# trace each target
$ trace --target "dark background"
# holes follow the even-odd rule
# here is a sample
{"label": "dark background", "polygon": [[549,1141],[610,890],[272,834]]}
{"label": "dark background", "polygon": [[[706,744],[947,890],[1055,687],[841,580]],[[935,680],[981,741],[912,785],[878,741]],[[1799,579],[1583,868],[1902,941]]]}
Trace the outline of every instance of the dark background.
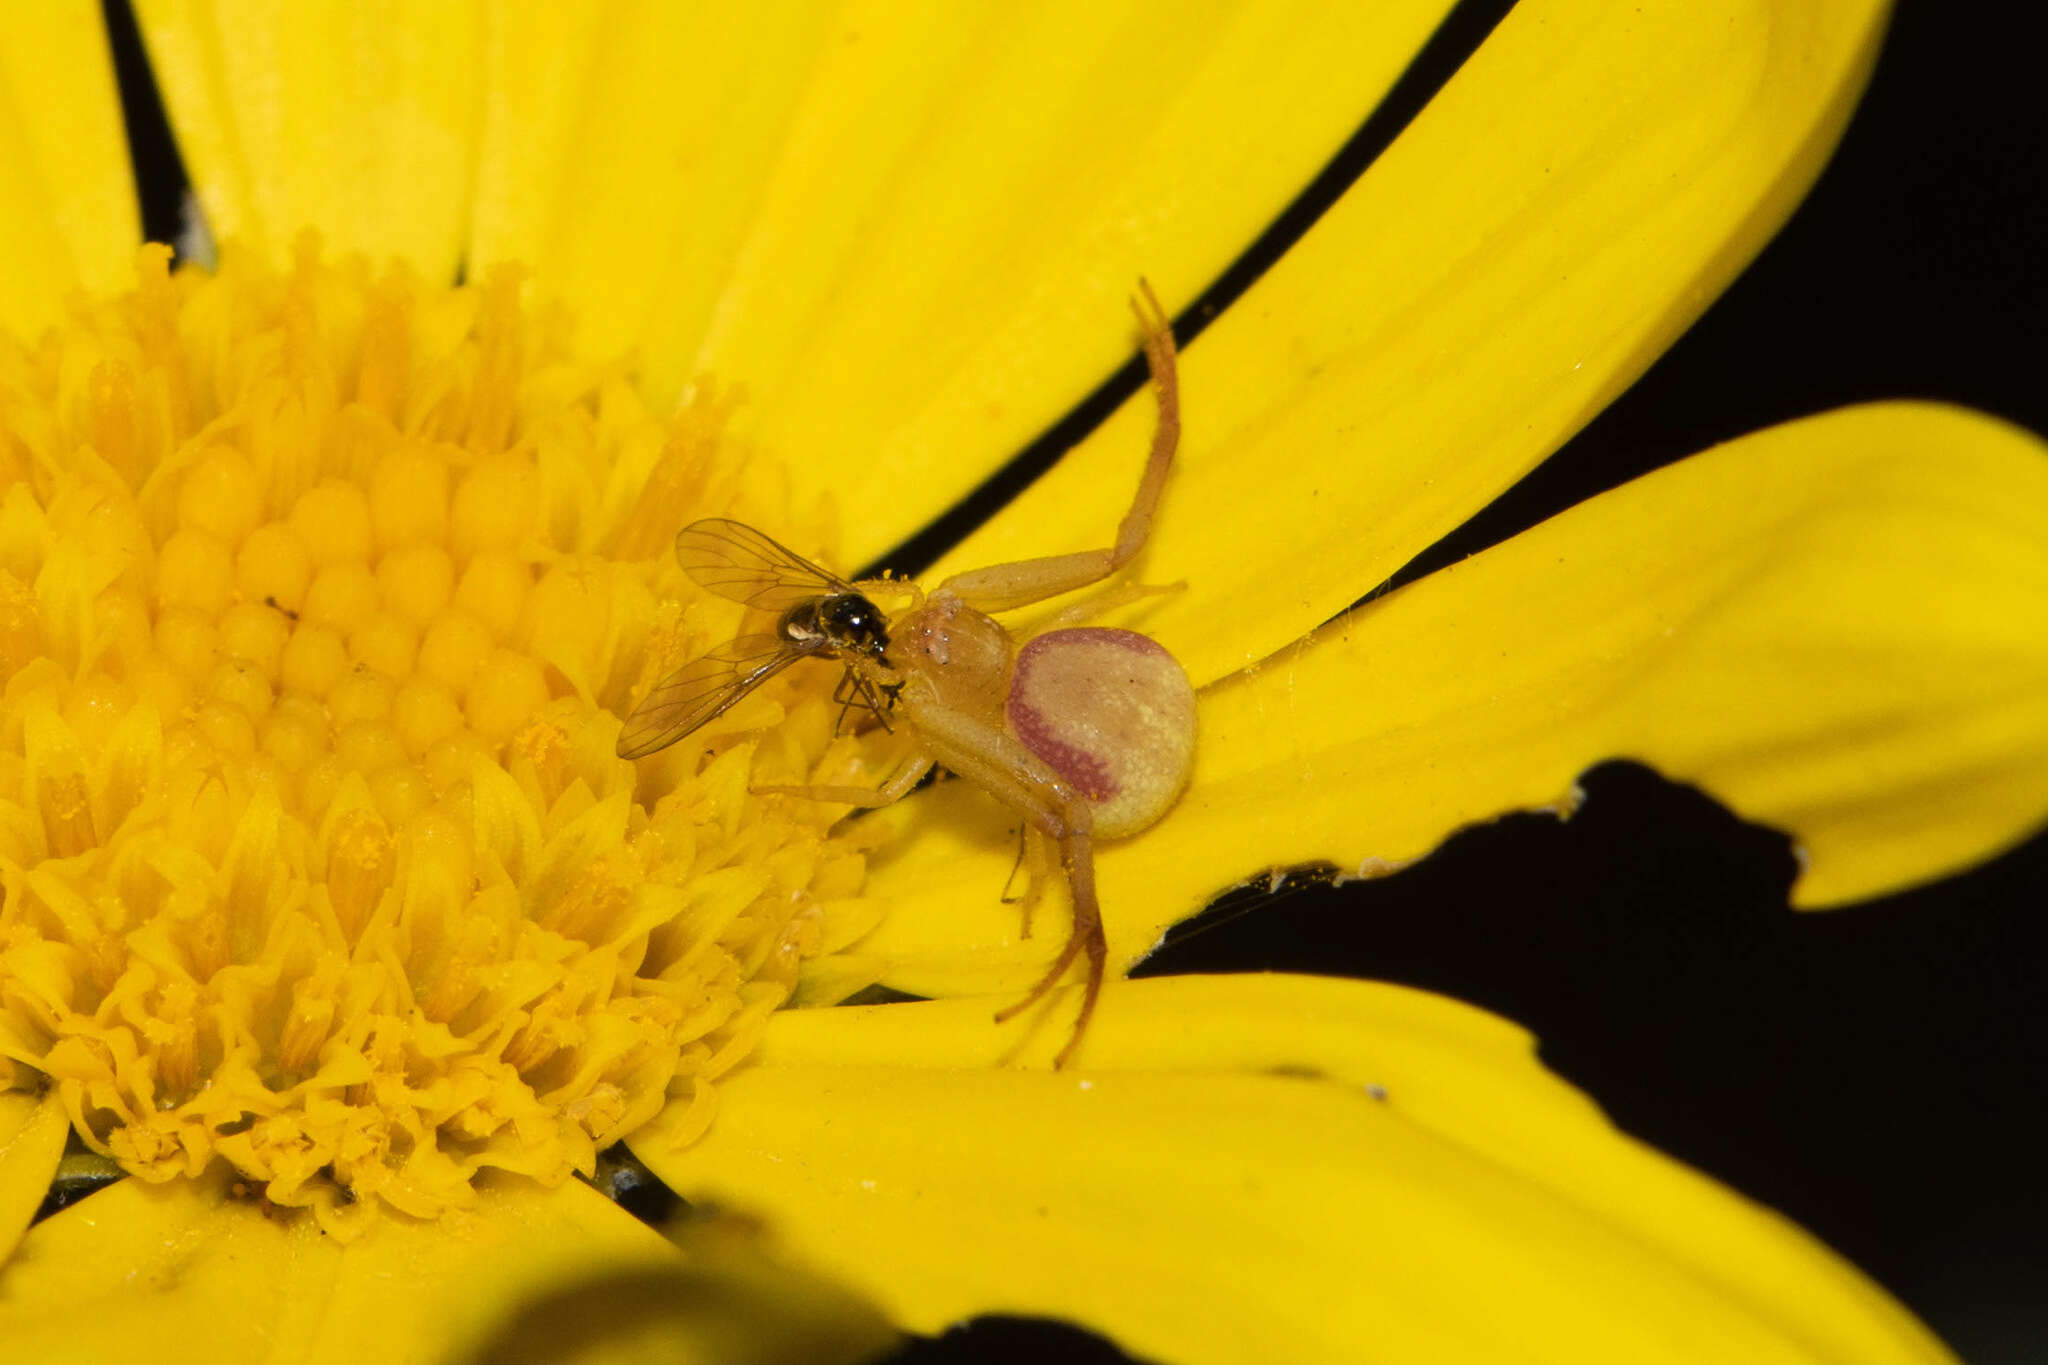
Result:
{"label": "dark background", "polygon": [[[1188,937],[1146,966],[1163,972],[1265,967],[1383,978],[1427,987],[1489,1007],[1535,1030],[1546,1062],[1593,1095],[1622,1127],[1793,1217],[1868,1271],[1978,1365],[2048,1357],[2048,1022],[2038,1006],[2048,965],[2048,837],[1958,878],[1844,911],[1810,915],[1788,910],[1789,842],[1633,765],[1608,764],[1586,777],[1587,804],[1570,822],[1519,816],[1461,834],[1423,864],[1380,882],[1306,888]],[[1973,405],[2048,435],[2048,286],[2048,106],[2039,94],[2038,54],[2018,27],[2024,6],[1901,4],[1870,90],[1829,169],[1779,237],[1670,353],[1553,460],[1416,567],[1449,563],[1645,469],[1766,425],[1848,403],[1890,397],[1938,398]]]}
{"label": "dark background", "polygon": [[[1217,908],[1146,967],[1148,971],[1284,969],[1387,979],[1443,991],[1517,1019],[1542,1037],[1545,1061],[1592,1094],[1623,1128],[1794,1217],[1876,1277],[1977,1365],[2048,1353],[2048,1026],[2036,1005],[2048,953],[2040,916],[2048,879],[2048,836],[1958,878],[1842,912],[1802,916],[1786,908],[1793,866],[1784,836],[1738,822],[1709,799],[1622,763],[1589,773],[1585,806],[1570,822],[1519,816],[1461,834],[1424,863],[1386,880],[1335,889],[1315,884]],[[1965,402],[2048,434],[2048,292],[2038,260],[2048,243],[2048,134],[2026,6],[1904,0],[1871,88],[1831,166],[1779,238],[1668,355],[1560,455],[1402,576],[1453,561],[1645,470],[1762,426],[1855,401],[1906,396]],[[1116,1359],[1107,1347],[1054,1324],[984,1323],[906,1349],[905,1361],[1033,1356]],[[134,135],[151,235],[172,234],[180,183],[174,154],[144,102]],[[1408,92],[1424,99],[1503,6],[1466,4]],[[1135,367],[1039,445],[1049,459],[1139,382]],[[1376,117],[1336,170],[1341,185],[1406,119],[1398,108]]]}
{"label": "dark background", "polygon": [[[2048,836],[1958,878],[1835,913],[1795,914],[1786,902],[1795,867],[1783,834],[1741,823],[1707,797],[1619,762],[1586,775],[1587,803],[1569,822],[1519,815],[1457,836],[1424,863],[1382,881],[1298,890],[1216,907],[1140,972],[1279,969],[1397,980],[1476,1002],[1532,1028],[1548,1064],[1593,1095],[1621,1127],[1795,1218],[1879,1280],[1975,1365],[2048,1358],[2048,1019],[2037,1006],[2048,971]],[[2025,7],[1904,0],[1868,93],[1830,167],[1779,237],[1669,354],[1552,461],[1397,577],[1400,582],[1484,548],[1602,489],[1746,431],[1846,404],[1895,397],[1937,398],[1981,408],[2048,435],[2048,116]],[[1067,1328],[986,1323],[905,1353],[919,1363],[1073,1348]],[[1499,7],[1463,6],[1454,21],[1482,31]]]}

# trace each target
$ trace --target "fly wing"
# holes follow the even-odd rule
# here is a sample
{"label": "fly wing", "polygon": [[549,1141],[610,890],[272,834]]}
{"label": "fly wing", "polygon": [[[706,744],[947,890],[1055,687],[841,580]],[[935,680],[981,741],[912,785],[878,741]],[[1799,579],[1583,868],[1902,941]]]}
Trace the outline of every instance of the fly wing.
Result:
{"label": "fly wing", "polygon": [[848,583],[745,524],[724,517],[695,521],[678,533],[675,544],[676,559],[694,581],[710,592],[755,608],[778,614],[818,597],[852,591]]}
{"label": "fly wing", "polygon": [[778,636],[764,634],[739,637],[715,648],[668,675],[651,690],[625,721],[615,749],[620,758],[637,759],[675,743],[721,714],[789,664],[814,652]]}

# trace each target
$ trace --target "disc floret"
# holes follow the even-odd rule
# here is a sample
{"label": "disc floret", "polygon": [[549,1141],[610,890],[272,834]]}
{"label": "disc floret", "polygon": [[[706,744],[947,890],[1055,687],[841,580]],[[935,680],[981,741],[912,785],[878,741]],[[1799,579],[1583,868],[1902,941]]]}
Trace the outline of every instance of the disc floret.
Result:
{"label": "disc floret", "polygon": [[[579,364],[556,323],[526,310],[514,271],[450,292],[355,263],[327,264],[309,243],[281,277],[234,258],[218,276],[169,269],[167,252],[147,249],[133,295],[89,304],[36,346],[0,346],[0,1084],[54,1087],[83,1139],[146,1180],[193,1176],[222,1161],[276,1205],[313,1207],[338,1228],[351,1204],[427,1216],[464,1202],[486,1168],[558,1183],[674,1098],[709,1114],[711,1086],[793,988],[801,961],[862,917],[862,857],[816,812],[750,795],[758,764],[784,779],[850,761],[795,680],[745,726],[640,772],[613,756],[618,720],[655,660],[731,629],[731,615],[678,580],[665,543],[684,519],[747,497],[710,390],[669,418],[654,415],[622,369]],[[764,757],[759,726],[794,714]]]}

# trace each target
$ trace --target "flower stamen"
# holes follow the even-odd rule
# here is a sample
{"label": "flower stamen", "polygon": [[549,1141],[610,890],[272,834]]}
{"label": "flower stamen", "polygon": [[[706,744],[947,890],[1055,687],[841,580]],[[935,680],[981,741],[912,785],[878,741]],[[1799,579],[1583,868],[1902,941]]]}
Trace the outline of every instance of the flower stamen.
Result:
{"label": "flower stamen", "polygon": [[[755,742],[742,732],[640,771],[613,756],[618,726],[652,651],[663,659],[735,624],[682,577],[667,549],[680,523],[753,497],[721,435],[730,407],[707,382],[672,416],[658,415],[613,368],[583,366],[523,303],[520,271],[490,271],[477,287],[435,293],[405,270],[326,263],[308,238],[281,280],[233,254],[221,275],[171,270],[162,248],[143,251],[134,294],[81,307],[47,345],[57,364],[0,346],[0,464],[18,471],[0,510],[0,1039],[8,1040],[0,1083],[54,1085],[85,1142],[147,1180],[193,1176],[220,1160],[272,1206],[309,1207],[335,1232],[378,1204],[426,1217],[467,1201],[485,1168],[558,1183],[678,1095],[703,1108],[709,1079],[745,1055],[766,1013],[787,999],[829,906],[859,897],[861,850],[830,831],[831,812],[751,796]],[[831,678],[790,676],[757,715],[826,707]],[[778,763],[817,761],[831,727],[808,723],[773,745]]]}

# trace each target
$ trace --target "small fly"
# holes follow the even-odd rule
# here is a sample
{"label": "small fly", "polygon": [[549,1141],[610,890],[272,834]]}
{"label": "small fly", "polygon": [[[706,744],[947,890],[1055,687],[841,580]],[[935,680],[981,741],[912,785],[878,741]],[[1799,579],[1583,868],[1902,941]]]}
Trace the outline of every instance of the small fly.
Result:
{"label": "small fly", "polygon": [[854,664],[859,659],[881,664],[889,642],[885,615],[856,587],[749,526],[723,517],[694,521],[677,535],[674,554],[686,573],[705,590],[778,617],[774,632],[737,637],[688,662],[658,683],[628,718],[617,743],[618,756],[634,760],[673,744],[721,714],[792,663],[812,656],[842,660],[848,667],[833,698],[845,708],[859,707],[874,712],[886,724],[894,689],[876,684]]}

